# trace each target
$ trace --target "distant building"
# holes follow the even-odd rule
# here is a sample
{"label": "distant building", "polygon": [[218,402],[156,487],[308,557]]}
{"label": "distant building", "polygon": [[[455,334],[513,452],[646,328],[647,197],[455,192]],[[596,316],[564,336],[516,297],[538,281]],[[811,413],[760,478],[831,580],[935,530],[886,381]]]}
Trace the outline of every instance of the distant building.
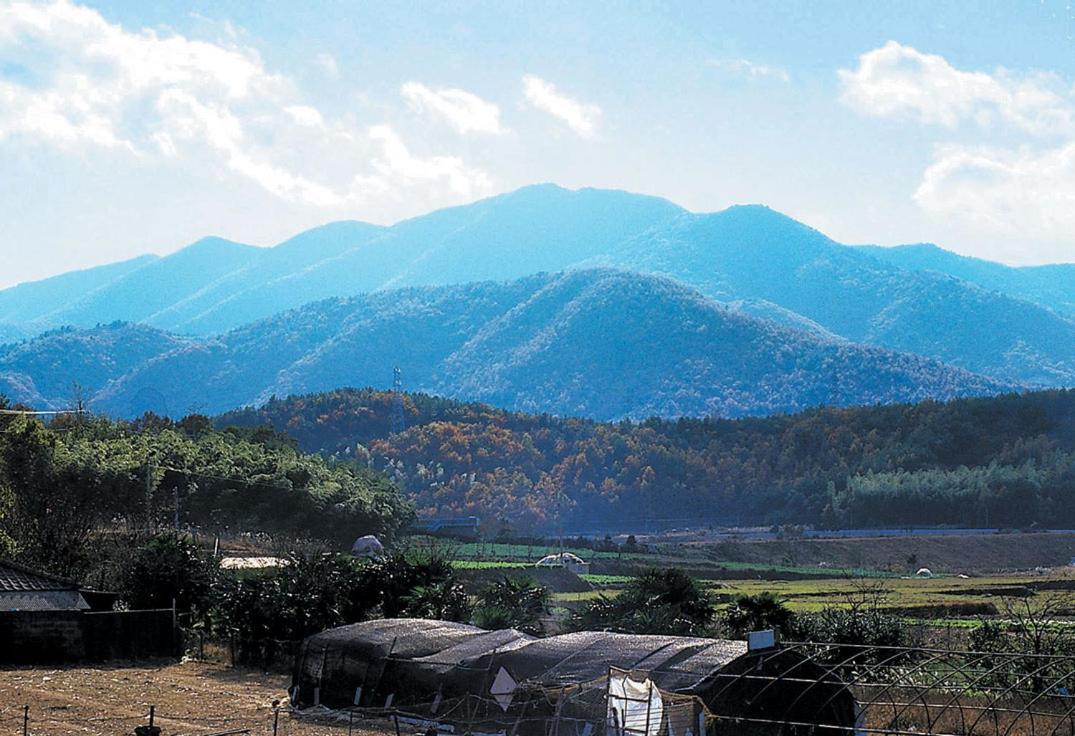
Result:
{"label": "distant building", "polygon": [[478,516],[468,516],[455,518],[421,518],[414,521],[413,528],[417,531],[422,533],[469,538],[477,538],[479,534],[480,522]]}
{"label": "distant building", "polygon": [[562,567],[575,574],[589,574],[589,563],[583,560],[575,554],[568,552],[563,553],[551,554],[544,557],[536,563],[536,567]]}
{"label": "distant building", "polygon": [[7,560],[0,560],[0,611],[82,611],[91,609],[77,582],[30,569]]}

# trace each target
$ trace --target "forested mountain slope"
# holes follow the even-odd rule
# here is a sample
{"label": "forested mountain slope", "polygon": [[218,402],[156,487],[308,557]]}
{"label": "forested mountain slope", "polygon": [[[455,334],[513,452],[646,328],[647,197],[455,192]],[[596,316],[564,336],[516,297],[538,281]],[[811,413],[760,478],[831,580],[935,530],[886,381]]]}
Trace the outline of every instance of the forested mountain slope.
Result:
{"label": "forested mountain slope", "polygon": [[66,328],[46,333],[34,339],[0,347],[0,395],[42,410],[69,409],[80,400],[89,403],[100,389],[110,382],[128,373],[152,358],[192,343],[191,339],[172,335],[147,326],[122,323],[113,323],[85,330]]}
{"label": "forested mountain slope", "polygon": [[1075,527],[1075,390],[901,405],[814,410],[799,414],[735,420],[691,420],[606,423],[509,412],[481,404],[466,404],[421,394],[404,395],[405,432],[390,435],[393,394],[383,391],[350,389],[274,400],[257,409],[240,410],[216,418],[217,425],[269,426],[294,436],[302,448],[381,468],[411,493],[423,515],[478,515],[487,521],[498,517],[517,529],[555,529],[559,494],[565,494],[564,524],[575,530],[635,531],[652,526],[779,522],[869,526],[939,525],[1019,527],[1033,525],[1066,528]]}
{"label": "forested mountain slope", "polygon": [[667,274],[719,300],[760,299],[780,305],[849,340],[925,355],[981,373],[1010,380],[1049,385],[1075,384],[1075,323],[1047,309],[938,273],[906,270],[874,258],[861,250],[837,244],[820,233],[765,207],[743,206],[710,215],[685,215],[659,233],[645,233],[624,248],[625,260],[644,270]]}
{"label": "forested mountain slope", "polygon": [[157,256],[147,255],[120,262],[83,270],[69,272],[39,281],[20,284],[0,291],[0,323],[46,328],[63,324],[61,314],[69,311],[73,305],[84,299],[91,299],[93,295],[120,280],[125,276],[157,260]]}
{"label": "forested mountain slope", "polygon": [[973,257],[962,256],[929,243],[889,247],[859,246],[874,257],[908,270],[935,271],[1020,299],[1033,302],[1069,316],[1075,316],[1075,263],[1014,267]]}
{"label": "forested mountain slope", "polygon": [[[146,264],[88,295],[72,288],[68,305],[43,313],[25,306],[8,291],[0,292],[0,304],[11,303],[0,315],[19,314],[38,325],[72,324],[86,326],[118,319],[143,321],[165,329],[197,334],[215,334],[318,299],[350,296],[401,287],[449,285],[488,279],[507,280],[548,272],[603,266],[672,277],[714,299],[767,309],[782,322],[813,326],[815,332],[926,356],[1006,381],[1047,385],[1075,385],[1075,322],[1052,309],[1023,299],[1018,286],[1004,287],[963,270],[952,275],[891,262],[893,254],[840,245],[813,229],[761,206],[741,206],[711,214],[692,214],[665,200],[622,192],[590,189],[574,191],[541,184],[464,206],[441,210],[385,228],[359,223],[337,223],[306,232],[275,248],[257,249],[213,239]],[[1061,310],[1063,299],[1059,294],[1038,299]],[[46,289],[48,281],[25,288]]]}
{"label": "forested mountain slope", "polygon": [[[92,392],[92,408],[123,416],[137,415],[148,409],[180,413],[192,410],[214,413],[288,394],[326,390],[348,385],[388,385],[394,367],[400,366],[408,386],[440,395],[486,401],[512,409],[609,419],[651,416],[744,416],[796,410],[811,406],[885,403],[997,393],[1012,386],[916,356],[860,346],[793,329],[733,311],[671,280],[605,269],[529,277],[511,282],[385,291],[347,299],[325,300],[204,340],[174,338],[141,326],[125,328],[149,343],[137,357],[119,333],[109,343],[81,330],[54,336],[94,364],[86,368],[69,356],[62,363],[43,356],[64,353],[62,345],[30,340],[2,363],[8,372],[59,391],[76,381]],[[116,366],[116,371],[97,370],[97,366]]]}

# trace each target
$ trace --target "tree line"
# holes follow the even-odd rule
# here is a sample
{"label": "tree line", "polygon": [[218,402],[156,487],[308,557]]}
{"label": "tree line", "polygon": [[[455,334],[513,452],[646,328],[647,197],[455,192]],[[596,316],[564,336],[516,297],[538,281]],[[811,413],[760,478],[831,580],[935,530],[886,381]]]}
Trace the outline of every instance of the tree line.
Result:
{"label": "tree line", "polygon": [[218,426],[270,427],[294,437],[301,448],[348,464],[381,470],[408,492],[421,514],[470,515],[500,519],[518,531],[548,531],[560,522],[575,527],[621,529],[657,520],[675,523],[805,523],[835,527],[932,525],[1075,527],[1075,391],[1063,390],[901,405],[818,409],[789,415],[733,420],[706,418],[611,423],[504,411],[482,404],[457,402],[421,394],[403,396],[406,430],[391,434],[392,393],[368,389],[343,389],[331,392],[271,400],[261,408],[236,411],[216,418]]}
{"label": "tree line", "polygon": [[[239,429],[219,432],[206,417],[191,416],[177,422],[150,415],[129,423],[85,414],[64,414],[46,422],[32,415],[0,414],[0,555],[9,555],[33,567],[75,577],[89,573],[96,563],[94,550],[104,540],[176,527],[212,535],[262,534],[277,538],[318,539],[340,545],[370,532],[390,540],[412,520],[414,510],[388,478],[375,470],[353,464],[334,464],[318,455],[300,452],[290,439],[272,431]],[[0,397],[0,410],[12,408]]]}

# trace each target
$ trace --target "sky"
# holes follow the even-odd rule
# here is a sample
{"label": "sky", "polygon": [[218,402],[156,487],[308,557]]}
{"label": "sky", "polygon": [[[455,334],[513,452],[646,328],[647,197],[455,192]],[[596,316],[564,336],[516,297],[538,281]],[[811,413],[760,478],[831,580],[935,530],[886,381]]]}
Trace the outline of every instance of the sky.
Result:
{"label": "sky", "polygon": [[1075,261],[1075,13],[1070,0],[1013,0],[1009,2],[498,2],[155,2],[0,2],[0,287],[147,253],[169,253],[207,234],[268,246],[309,227],[344,218],[387,223],[539,182],[623,189],[662,196],[695,211],[715,211],[738,203],[764,203],[847,243],[934,242],[952,251],[1017,265]]}

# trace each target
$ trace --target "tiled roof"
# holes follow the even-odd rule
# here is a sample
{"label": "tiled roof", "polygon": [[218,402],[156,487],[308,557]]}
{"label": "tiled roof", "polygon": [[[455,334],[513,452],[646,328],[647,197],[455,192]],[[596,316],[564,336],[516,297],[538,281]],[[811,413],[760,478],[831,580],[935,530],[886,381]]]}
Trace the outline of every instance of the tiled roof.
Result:
{"label": "tiled roof", "polygon": [[78,590],[79,586],[76,582],[41,572],[37,572],[7,560],[0,559],[0,592],[61,591]]}

